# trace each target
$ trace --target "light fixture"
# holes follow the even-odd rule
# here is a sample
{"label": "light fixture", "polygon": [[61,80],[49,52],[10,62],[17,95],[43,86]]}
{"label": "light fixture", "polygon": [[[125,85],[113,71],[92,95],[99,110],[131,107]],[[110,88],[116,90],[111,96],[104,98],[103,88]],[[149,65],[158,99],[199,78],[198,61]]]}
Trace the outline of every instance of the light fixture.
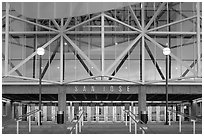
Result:
{"label": "light fixture", "polygon": [[41,56],[44,55],[45,51],[44,48],[41,47],[37,49],[37,54]]}
{"label": "light fixture", "polygon": [[163,54],[165,55],[169,55],[171,52],[170,48],[166,47],[167,48],[163,48]]}
{"label": "light fixture", "polygon": [[65,42],[64,45],[67,45],[67,42]]}

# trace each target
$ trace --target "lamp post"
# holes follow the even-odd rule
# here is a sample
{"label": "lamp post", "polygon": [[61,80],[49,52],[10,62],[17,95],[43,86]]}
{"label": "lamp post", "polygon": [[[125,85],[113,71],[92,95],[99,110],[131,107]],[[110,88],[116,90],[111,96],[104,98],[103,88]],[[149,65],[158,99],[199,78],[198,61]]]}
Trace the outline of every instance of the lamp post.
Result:
{"label": "lamp post", "polygon": [[[42,61],[42,54],[43,56],[45,52],[44,48],[41,47],[37,49],[37,53],[40,57],[39,68],[39,110],[41,110],[42,100],[41,99],[41,91],[42,93],[41,87],[41,83],[42,77],[41,73]],[[42,125],[41,120],[41,111],[39,113],[39,120],[38,125]]]}
{"label": "lamp post", "polygon": [[168,65],[169,55],[171,52],[170,48],[167,47],[163,49],[163,53],[166,57],[166,84],[165,88],[166,92],[166,120],[165,125],[168,125],[168,77],[169,79],[168,72],[168,68],[169,70]]}

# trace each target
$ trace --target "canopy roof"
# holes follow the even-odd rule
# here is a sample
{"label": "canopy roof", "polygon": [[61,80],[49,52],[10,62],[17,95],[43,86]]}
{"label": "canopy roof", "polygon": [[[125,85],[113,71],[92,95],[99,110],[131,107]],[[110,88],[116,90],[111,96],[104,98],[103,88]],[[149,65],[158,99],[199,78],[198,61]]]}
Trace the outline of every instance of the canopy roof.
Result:
{"label": "canopy roof", "polygon": [[115,9],[127,6],[132,4],[134,3],[128,2],[12,2],[11,5],[18,13],[30,18],[48,19],[51,18],[66,18],[75,16],[79,16],[89,14],[106,11],[108,10]]}

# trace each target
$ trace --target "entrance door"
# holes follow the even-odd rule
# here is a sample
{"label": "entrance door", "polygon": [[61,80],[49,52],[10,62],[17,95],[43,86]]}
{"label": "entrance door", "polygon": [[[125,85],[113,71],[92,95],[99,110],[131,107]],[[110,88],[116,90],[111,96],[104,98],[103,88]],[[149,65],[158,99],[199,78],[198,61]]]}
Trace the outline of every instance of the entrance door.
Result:
{"label": "entrance door", "polygon": [[104,106],[97,106],[98,111],[97,109],[98,113],[98,120],[96,121],[102,122],[100,121],[104,122],[105,121],[105,117],[104,114],[105,116],[104,111]]}
{"label": "entrance door", "polygon": [[122,113],[121,106],[116,106],[116,120],[117,122],[121,122],[122,120]]}
{"label": "entrance door", "polygon": [[47,106],[47,121],[52,121],[52,106]]}
{"label": "entrance door", "polygon": [[91,121],[94,122],[96,121],[97,114],[96,113],[96,106],[92,106],[91,109]]}

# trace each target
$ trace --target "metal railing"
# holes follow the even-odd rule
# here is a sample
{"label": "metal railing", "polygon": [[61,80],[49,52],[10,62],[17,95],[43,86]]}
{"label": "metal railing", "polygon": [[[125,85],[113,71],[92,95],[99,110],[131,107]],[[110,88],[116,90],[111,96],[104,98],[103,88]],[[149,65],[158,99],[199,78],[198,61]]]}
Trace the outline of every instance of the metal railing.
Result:
{"label": "metal railing", "polygon": [[139,119],[137,115],[135,115],[132,111],[126,110],[124,110],[126,114],[126,118],[125,123],[127,127],[127,117],[128,113],[130,118],[132,118],[129,120],[129,132],[131,132],[131,124],[132,124],[131,119],[136,123],[135,124],[135,134],[137,134],[137,128],[140,127],[138,128],[142,130],[142,134],[145,134],[147,129],[151,131],[153,133],[154,133],[143,121]]}
{"label": "metal railing", "polygon": [[199,117],[191,116],[189,115],[178,111],[172,110],[168,110],[169,114],[169,118],[168,116],[169,120],[169,125],[171,125],[171,117],[170,119],[171,115],[170,117],[170,112],[178,114],[179,118],[179,131],[181,134],[182,128],[182,119],[181,118],[182,116],[185,117],[189,118],[193,123],[193,134],[197,133],[195,131],[195,122],[199,120],[203,121],[201,120],[203,119],[197,118]]}
{"label": "metal railing", "polygon": [[[66,128],[70,130],[70,134],[73,134],[73,130],[75,129],[75,134],[78,134],[78,130],[80,134],[81,130],[82,132],[82,126],[84,126],[83,117],[84,111],[82,110],[81,109],[77,115],[77,116],[78,117],[76,121],[75,118],[71,120],[71,123],[75,122],[74,123],[73,127],[70,127]],[[78,129],[79,126],[79,130]]]}
{"label": "metal railing", "polygon": [[[39,113],[37,114],[40,115],[39,112],[41,112],[41,110],[37,109],[32,111],[22,115],[17,118],[16,119],[17,125],[16,129],[18,129],[16,131],[18,135],[19,133],[19,122],[22,121],[23,118],[28,117],[29,129],[29,134],[31,131],[31,115],[36,114],[34,113]],[[38,122],[39,124],[39,118],[40,118],[38,115]]]}

